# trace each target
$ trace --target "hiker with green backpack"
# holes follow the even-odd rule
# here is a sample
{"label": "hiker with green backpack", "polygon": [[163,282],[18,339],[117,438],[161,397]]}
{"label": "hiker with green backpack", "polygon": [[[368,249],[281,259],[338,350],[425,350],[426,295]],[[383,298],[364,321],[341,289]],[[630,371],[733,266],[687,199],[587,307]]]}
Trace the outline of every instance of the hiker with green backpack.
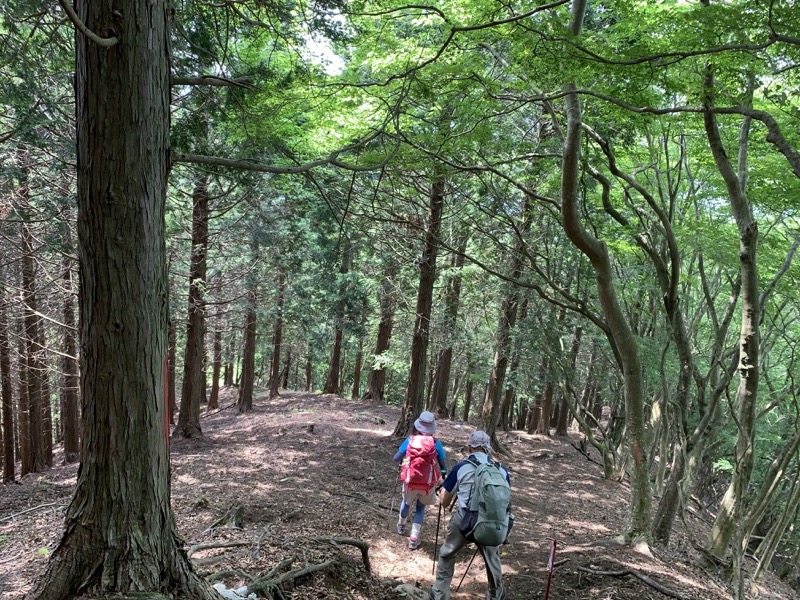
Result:
{"label": "hiker with green backpack", "polygon": [[490,459],[491,440],[484,431],[476,430],[468,438],[469,456],[455,465],[443,482],[439,495],[440,506],[449,507],[454,501],[457,508],[448,525],[445,539],[441,547],[436,568],[436,579],[429,595],[429,600],[450,600],[450,588],[458,552],[470,542],[475,543],[485,562],[488,583],[486,600],[505,600],[506,594],[503,585],[499,546],[505,542],[513,522],[510,506],[510,480],[508,472],[500,463]]}
{"label": "hiker with green backpack", "polygon": [[404,536],[411,507],[416,507],[408,543],[409,549],[417,549],[420,544],[420,535],[425,513],[425,506],[435,503],[435,488],[443,476],[447,475],[445,450],[441,443],[434,436],[436,429],[435,416],[430,412],[424,410],[414,424],[415,432],[403,442],[394,456],[395,463],[402,461],[399,475],[403,493],[397,529],[397,533]]}

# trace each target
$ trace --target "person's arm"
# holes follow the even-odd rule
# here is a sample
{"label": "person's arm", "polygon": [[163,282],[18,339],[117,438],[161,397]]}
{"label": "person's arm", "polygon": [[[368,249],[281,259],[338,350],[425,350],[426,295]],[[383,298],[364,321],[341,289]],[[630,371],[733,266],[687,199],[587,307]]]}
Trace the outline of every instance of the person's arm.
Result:
{"label": "person's arm", "polygon": [[442,476],[442,477],[446,477],[447,473],[446,454],[445,450],[443,446],[438,439],[435,444],[437,455],[438,462]]}
{"label": "person's arm", "polygon": [[400,446],[393,458],[394,462],[400,462],[405,456],[406,451],[408,446],[409,440],[407,437]]}
{"label": "person's arm", "polygon": [[457,488],[458,480],[458,472],[463,465],[463,461],[456,464],[452,470],[450,471],[445,479],[439,492],[439,504],[447,508],[451,504]]}

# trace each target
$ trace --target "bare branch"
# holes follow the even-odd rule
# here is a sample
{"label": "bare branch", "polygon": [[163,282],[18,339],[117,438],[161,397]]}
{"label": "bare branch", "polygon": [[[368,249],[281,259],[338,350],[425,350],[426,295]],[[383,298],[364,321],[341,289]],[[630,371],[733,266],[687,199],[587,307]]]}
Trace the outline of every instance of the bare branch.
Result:
{"label": "bare branch", "polygon": [[90,30],[80,19],[71,4],[66,0],[58,0],[61,6],[74,25],[83,35],[102,47],[110,47],[118,43],[119,40],[115,37],[105,38],[101,37]]}
{"label": "bare branch", "polygon": [[252,77],[245,77],[234,79],[211,75],[205,75],[200,77],[172,77],[172,86],[184,85],[193,86],[239,87],[251,89],[254,81]]}

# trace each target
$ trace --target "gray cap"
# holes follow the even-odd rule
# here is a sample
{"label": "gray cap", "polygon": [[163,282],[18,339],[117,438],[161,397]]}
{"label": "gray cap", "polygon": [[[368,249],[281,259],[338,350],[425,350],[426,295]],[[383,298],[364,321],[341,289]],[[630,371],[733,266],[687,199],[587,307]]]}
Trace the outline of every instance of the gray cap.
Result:
{"label": "gray cap", "polygon": [[470,435],[468,440],[467,445],[473,448],[482,448],[488,452],[491,448],[491,440],[487,433],[481,430],[476,430]]}
{"label": "gray cap", "polygon": [[436,423],[434,414],[428,411],[423,411],[415,422],[414,425],[417,431],[424,434],[434,435],[436,431]]}

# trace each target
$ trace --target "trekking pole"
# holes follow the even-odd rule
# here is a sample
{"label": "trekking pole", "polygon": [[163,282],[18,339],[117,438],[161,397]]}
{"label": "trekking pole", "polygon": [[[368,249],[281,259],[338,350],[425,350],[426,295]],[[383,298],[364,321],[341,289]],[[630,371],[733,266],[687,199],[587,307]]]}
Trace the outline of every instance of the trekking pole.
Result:
{"label": "trekking pole", "polygon": [[387,518],[391,517],[393,512],[393,508],[397,492],[400,484],[400,481],[399,476],[398,478],[392,492],[392,497],[391,499],[389,511],[387,515]]}
{"label": "trekking pole", "polygon": [[478,552],[479,548],[476,544],[476,549],[458,585],[456,589],[457,594],[473,562],[475,557]]}
{"label": "trekking pole", "polygon": [[550,551],[547,568],[548,570],[548,575],[546,587],[544,600],[548,600],[551,582],[552,575],[554,566],[554,562],[556,549],[556,542],[554,539],[550,539]]}
{"label": "trekking pole", "polygon": [[432,575],[435,575],[436,561],[437,557],[438,545],[438,540],[440,528],[441,515],[442,511],[442,506],[440,503],[438,509],[437,524],[435,542],[432,570]]}

